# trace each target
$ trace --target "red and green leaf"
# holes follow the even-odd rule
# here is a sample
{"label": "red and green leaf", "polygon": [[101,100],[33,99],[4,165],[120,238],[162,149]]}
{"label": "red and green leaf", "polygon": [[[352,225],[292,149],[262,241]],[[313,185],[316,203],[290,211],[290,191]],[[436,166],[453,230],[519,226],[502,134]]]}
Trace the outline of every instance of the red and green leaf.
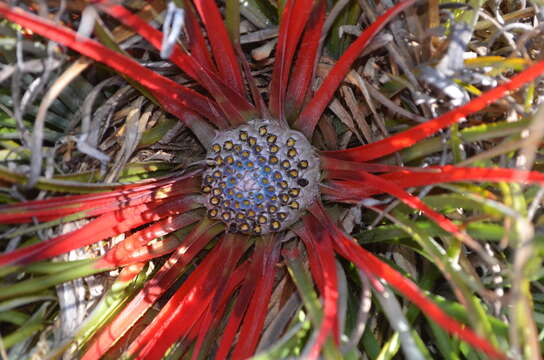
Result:
{"label": "red and green leaf", "polygon": [[227,234],[196,269],[170,299],[153,320],[131,345],[128,350],[128,356],[137,355],[136,359],[160,359],[172,344],[185,335],[188,335],[191,329],[200,318],[214,297],[220,283],[228,280],[222,276],[212,277],[208,274],[215,273],[220,269],[224,269],[223,274],[229,275],[236,263],[247,248],[248,242],[236,235]]}
{"label": "red and green leaf", "polygon": [[285,98],[285,112],[287,120],[294,121],[300,112],[305,102],[311,94],[312,81],[314,80],[315,70],[317,65],[322,33],[326,12],[326,2],[319,0],[315,5],[309,18],[299,47],[295,64],[292,69]]}
{"label": "red and green leaf", "polygon": [[[178,67],[196,80],[210,92],[233,126],[245,123],[250,119],[256,117],[256,110],[241,94],[231,89],[229,86],[225,85],[218,74],[203,66],[194,58],[181,49],[179,45],[175,44],[171,59]],[[140,35],[152,44],[155,48],[160,50],[162,46],[162,33],[152,27],[136,15],[132,13],[120,5],[108,6],[103,7],[111,16],[117,18],[124,24],[132,28]]]}
{"label": "red and green leaf", "polygon": [[113,267],[124,266],[128,262],[133,262],[137,256],[139,261],[143,261],[142,257],[146,255],[145,247],[151,241],[185,227],[198,221],[200,217],[196,214],[190,213],[186,213],[181,215],[176,215],[167,217],[147,227],[132,234],[108,250],[104,257],[100,259],[97,266],[106,266]]}
{"label": "red and green leaf", "polygon": [[192,197],[182,196],[124,208],[103,214],[84,226],[69,233],[6,253],[0,254],[0,266],[17,265],[26,264],[51,258],[68,252],[118,235],[135,228],[171,215],[183,213],[200,206]]}
{"label": "red and green leaf", "polygon": [[93,194],[74,195],[0,206],[0,223],[28,223],[35,220],[42,221],[51,221],[72,214],[83,212],[79,218],[86,218],[99,215],[126,207],[135,206],[144,203],[185,194],[198,193],[200,182],[198,177],[190,176],[177,177],[158,180],[154,179],[143,183],[118,186],[117,190]]}
{"label": "red and green leaf", "polygon": [[267,248],[263,250],[266,254],[265,259],[257,274],[259,281],[252,297],[239,332],[239,338],[245,339],[237,343],[233,351],[232,358],[235,359],[249,358],[253,355],[262,331],[267,313],[268,306],[272,292],[275,279],[275,268],[279,260],[280,247],[275,236],[263,237],[264,245]]}
{"label": "red and green leaf", "polygon": [[304,133],[307,138],[311,138],[316,125],[322,114],[334,95],[335,92],[348,73],[351,69],[353,63],[359,56],[368,44],[376,35],[388,22],[405,9],[413,4],[416,0],[404,0],[393,7],[374,21],[350,46],[333,67],[314,96],[304,108],[295,123],[294,127]]}
{"label": "red and green leaf", "polygon": [[178,248],[170,257],[153,278],[146,283],[142,289],[115,318],[112,322],[105,326],[95,338],[86,351],[83,357],[84,360],[99,359],[117,342],[122,338],[157,300],[171,287],[183,272],[186,267],[203,248],[221,231],[221,227],[217,226],[213,228],[211,223],[207,220],[203,220],[184,240],[183,245]]}
{"label": "red and green leaf", "polygon": [[[525,171],[513,169],[499,168],[482,168],[458,167],[449,165],[447,166],[434,166],[426,168],[426,172],[406,170],[398,171],[378,176],[380,178],[398,186],[404,188],[423,186],[442,183],[470,181],[495,182],[516,182],[526,184],[535,184],[544,185],[544,174],[534,171]],[[326,185],[322,187],[322,193],[329,195],[334,199],[340,201],[359,201],[364,198],[374,195],[384,193],[384,189],[367,182],[351,178],[347,180],[329,180]]]}
{"label": "red and green leaf", "polygon": [[[290,75],[291,66],[298,43],[303,31],[312,11],[314,0],[287,0],[281,19],[278,41],[276,48],[274,67],[272,75],[270,94],[270,110],[272,115],[281,122],[285,122],[285,95]],[[322,0],[317,1],[322,2]]]}
{"label": "red and green leaf", "polygon": [[426,138],[451,125],[485,108],[492,103],[505,96],[515,91],[544,74],[544,61],[540,61],[513,77],[507,82],[488,91],[464,105],[456,108],[438,117],[404,131],[388,137],[382,140],[369,144],[345,150],[330,151],[324,152],[325,155],[341,159],[362,162],[373,160],[392,154],[415,144],[419,141]]}
{"label": "red and green leaf", "polygon": [[[439,213],[433,210],[421,200],[405,191],[402,187],[393,182],[387,180],[382,177],[360,170],[356,170],[358,163],[353,163],[352,170],[336,170],[331,174],[340,179],[356,181],[360,183],[364,183],[366,187],[374,188],[378,191],[389,194],[396,197],[407,205],[422,212],[446,231],[463,240],[466,242],[473,243],[461,229],[451,221]],[[360,197],[357,201],[363,200]],[[425,174],[428,178],[430,174]]]}
{"label": "red and green leaf", "polygon": [[333,224],[322,208],[318,211],[314,212],[323,226],[327,228],[334,240],[334,246],[338,253],[355,264],[365,272],[379,278],[383,279],[399,292],[405,296],[422,310],[426,315],[437,323],[445,330],[457,336],[494,359],[508,359],[505,355],[498,350],[486,340],[478,335],[468,328],[449,316],[437,305],[426,297],[415,284],[381,260],[361,247],[354,241],[347,236],[337,227]]}
{"label": "red and green leaf", "polygon": [[207,32],[208,37],[217,67],[220,75],[231,88],[241,95],[245,93],[245,89],[240,69],[234,48],[229,36],[228,32],[222,19],[221,14],[214,0],[194,0],[194,3]]}
{"label": "red and green leaf", "polygon": [[338,286],[335,254],[330,236],[323,227],[318,224],[313,216],[306,216],[304,219],[304,227],[301,231],[297,231],[303,240],[309,254],[310,268],[315,280],[318,273],[320,279],[317,283],[324,300],[323,312],[324,314],[318,334],[316,339],[309,354],[310,359],[317,359],[321,350],[328,336],[332,334],[336,344],[339,344],[338,319]]}
{"label": "red and green leaf", "polygon": [[224,127],[225,120],[220,109],[216,103],[199,93],[154,72],[142,66],[135,61],[112,50],[91,39],[80,37],[77,33],[70,29],[15,7],[11,7],[4,3],[0,3],[0,12],[5,18],[31,30],[36,33],[66,46],[84,55],[104,64],[122,74],[128,76],[153,92],[165,110],[181,118],[179,114],[188,111],[193,111],[200,114],[219,127]]}

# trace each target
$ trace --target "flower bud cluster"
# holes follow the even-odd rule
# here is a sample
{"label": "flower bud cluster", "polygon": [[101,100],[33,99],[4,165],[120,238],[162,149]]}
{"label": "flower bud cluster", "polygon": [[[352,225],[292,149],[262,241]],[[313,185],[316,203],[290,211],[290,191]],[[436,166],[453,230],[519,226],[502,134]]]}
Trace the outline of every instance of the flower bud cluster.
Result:
{"label": "flower bud cluster", "polygon": [[318,193],[319,177],[319,160],[308,140],[299,132],[285,128],[273,122],[265,120],[254,120],[235,129],[223,131],[216,136],[207,155],[208,167],[203,175],[202,190],[206,197],[206,206],[210,217],[223,221],[230,232],[238,232],[248,234],[263,234],[280,231],[292,224],[299,218],[302,211],[314,201]]}

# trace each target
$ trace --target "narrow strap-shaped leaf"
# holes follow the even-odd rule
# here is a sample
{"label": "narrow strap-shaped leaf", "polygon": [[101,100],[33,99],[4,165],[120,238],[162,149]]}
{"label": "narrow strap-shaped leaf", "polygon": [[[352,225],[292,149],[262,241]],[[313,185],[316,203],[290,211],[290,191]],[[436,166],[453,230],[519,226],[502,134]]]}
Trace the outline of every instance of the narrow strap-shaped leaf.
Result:
{"label": "narrow strap-shaped leaf", "polygon": [[113,264],[107,261],[103,261],[103,258],[91,259],[93,261],[82,264],[78,264],[74,269],[66,269],[69,271],[59,271],[53,274],[40,277],[34,277],[0,289],[0,299],[19,296],[26,293],[30,293],[49,288],[67,281],[91,275],[96,273],[114,269],[121,266],[128,270],[120,274],[122,281],[128,281],[138,273],[133,273],[144,265],[150,260],[165,255],[174,251],[180,244],[180,239],[175,236],[169,236],[155,242],[151,245],[144,245],[134,249],[126,254],[121,260]]}
{"label": "narrow strap-shaped leaf", "polygon": [[224,78],[226,83],[239,94],[244,94],[245,90],[237,57],[229,37],[228,32],[222,19],[221,14],[214,0],[193,0],[202,21],[205,26],[219,74]]}
{"label": "narrow strap-shaped leaf", "polygon": [[[430,173],[406,170],[380,175],[379,177],[390,182],[395,184],[400,187],[406,188],[451,182],[477,181],[501,182],[499,181],[517,182],[527,184],[539,184],[544,186],[544,174],[534,171],[523,171],[514,169],[496,168],[482,168],[458,167],[449,165],[447,166],[435,166],[427,168]],[[322,186],[322,193],[332,196],[335,199],[341,201],[358,201],[363,198],[383,193],[384,190],[363,181],[357,180],[345,180],[339,181],[333,180],[329,180],[328,185]]]}
{"label": "narrow strap-shaped leaf", "polygon": [[80,278],[92,275],[107,270],[106,268],[98,269],[93,266],[92,262],[80,262],[76,266],[66,269],[66,271],[59,271],[44,275],[45,276],[33,276],[24,280],[20,280],[16,282],[7,284],[4,282],[0,287],[0,301],[12,298],[19,298],[24,295],[35,294],[57,285]]}
{"label": "narrow strap-shaped leaf", "polygon": [[[255,291],[258,278],[259,271],[263,266],[266,256],[265,250],[269,250],[266,242],[258,240],[254,251],[252,255],[251,264],[246,275],[229,317],[229,319],[221,337],[215,357],[216,360],[221,360],[226,359],[243,318],[249,305],[251,298]],[[246,338],[239,338],[239,342],[243,342],[247,340]]]}
{"label": "narrow strap-shaped leaf", "polygon": [[[249,269],[249,265],[248,261],[244,261],[241,265],[237,267],[228,280],[227,291],[223,294],[218,307],[215,312],[208,311],[209,307],[191,329],[188,334],[177,342],[177,346],[183,348],[180,358],[188,358],[191,352],[193,353],[193,359],[197,354],[202,358],[206,355],[210,356],[210,346],[214,347],[213,339],[216,339],[221,331],[223,316],[230,302],[231,296],[236,289],[239,288],[241,283],[244,282]],[[208,353],[204,354],[200,354],[203,346]],[[202,346],[197,349],[199,345],[197,341],[202,341]],[[207,321],[210,317],[212,319],[211,324]],[[214,337],[210,341],[206,342],[210,337]]]}
{"label": "narrow strap-shaped leaf", "polygon": [[[211,316],[213,320],[211,324],[205,323],[207,321],[201,318],[190,331],[188,335],[183,338],[181,344],[187,344],[187,354],[190,349],[195,357],[197,343],[191,349],[190,344],[200,337],[203,339],[210,336],[211,333],[215,340],[218,338],[218,328],[222,327],[223,315],[227,309],[227,305],[230,305],[230,301],[235,290],[239,288],[242,283],[246,284],[251,265],[249,259],[241,263],[234,271],[228,280],[227,289],[223,294],[218,303],[219,304],[215,311],[208,311],[202,316],[205,318]],[[198,354],[201,358],[206,354]]]}
{"label": "narrow strap-shaped leaf", "polygon": [[[215,276],[219,279],[218,283],[214,288],[214,294],[209,305],[207,310],[199,321],[199,327],[197,340],[194,347],[192,359],[198,360],[206,334],[210,333],[212,324],[216,320],[221,316],[227,301],[233,293],[235,288],[231,282],[236,264],[242,255],[243,249],[239,245],[234,244],[230,244],[227,248],[227,253],[222,257],[225,259],[222,267],[217,269]],[[247,238],[240,237],[232,239],[235,241],[243,241]]]}
{"label": "narrow strap-shaped leaf", "polygon": [[132,234],[108,250],[104,256],[100,260],[96,266],[116,267],[126,265],[127,261],[133,262],[134,260],[130,259],[136,251],[155,239],[168,234],[185,227],[198,221],[200,217],[196,214],[190,213],[185,214],[170,216],[163,219],[147,227]]}
{"label": "narrow strap-shaped leaf", "polygon": [[[53,178],[38,177],[35,187],[38,189],[56,192],[71,193],[81,194],[96,193],[112,190],[121,185],[117,183],[103,184],[85,183],[77,181]],[[29,179],[27,175],[13,171],[4,166],[0,165],[0,179],[11,184],[25,185],[29,183]]]}
{"label": "narrow strap-shaped leaf", "polygon": [[[134,342],[144,345],[135,359],[161,359],[164,354],[173,343],[189,332],[202,315],[215,295],[220,283],[227,280],[222,276],[212,277],[208,275],[218,272],[221,268],[223,274],[229,275],[247,247],[248,242],[241,236],[228,233],[218,246],[213,249],[213,260],[206,264],[200,264],[161,310],[151,323]],[[134,354],[132,345],[128,352],[130,356]]]}
{"label": "narrow strap-shaped leaf", "polygon": [[404,0],[388,10],[388,11],[375,20],[350,46],[333,67],[314,96],[305,107],[294,124],[295,128],[299,130],[305,134],[307,138],[311,138],[316,125],[323,112],[331,100],[336,90],[350,70],[353,63],[378,32],[392,19],[407,7],[413,4],[416,0]]}
{"label": "narrow strap-shaped leaf", "polygon": [[[137,15],[131,12],[121,5],[116,5],[107,0],[98,0],[97,3],[102,5],[101,8],[111,16],[119,21],[124,25],[129,27],[145,39],[158,50],[162,50],[162,32],[156,29],[151,26]],[[190,56],[182,51],[178,44],[175,44],[170,60],[175,61],[177,65],[188,75],[195,80],[199,80],[197,74],[193,72],[192,68],[188,67],[184,61]]]}
{"label": "narrow strap-shaped leaf", "polygon": [[[435,211],[418,198],[405,191],[402,186],[378,176],[369,173],[365,171],[353,170],[341,170],[334,172],[343,179],[360,181],[358,183],[365,183],[367,186],[376,188],[380,191],[396,197],[404,203],[414,209],[420,211],[426,216],[433,221],[443,229],[456,237],[466,245],[485,257],[486,254],[482,246],[463,231],[453,222],[441,214]],[[363,200],[361,197],[357,201]]]}
{"label": "narrow strap-shaped leaf", "polygon": [[359,163],[340,160],[329,156],[321,155],[320,158],[320,164],[322,169],[326,170],[325,179],[331,179],[335,178],[335,171],[350,170],[357,170],[371,172],[391,172],[408,170],[417,172],[428,173],[433,173],[437,171],[427,168],[407,167],[403,166],[389,165],[377,163]]}
{"label": "narrow strap-shaped leaf", "polygon": [[229,123],[233,126],[238,126],[258,117],[255,107],[251,104],[241,95],[232,90],[218,79],[216,74],[212,74],[208,72],[197,63],[191,60],[191,65],[193,65],[201,81],[209,92],[210,92],[221,109],[227,115]]}
{"label": "narrow strap-shaped leaf", "polygon": [[[234,125],[238,125],[246,122],[251,119],[256,117],[256,110],[241,94],[233,90],[223,83],[222,79],[215,73],[198,62],[190,55],[183,51],[179,45],[175,44],[171,58],[176,65],[190,76],[196,80],[210,92],[229,120]],[[104,6],[104,9],[113,17],[117,18],[124,24],[130,27],[149,42],[156,48],[160,50],[162,47],[162,33],[149,25],[139,17],[120,5]]]}
{"label": "narrow strap-shaped leaf", "polygon": [[331,233],[336,251],[342,256],[355,264],[364,271],[373,276],[383,279],[399,292],[406,297],[421,309],[427,316],[433,320],[445,330],[457,336],[494,359],[507,359],[507,357],[498,350],[485,339],[476,334],[469,328],[461,324],[447,314],[437,305],[426,297],[418,287],[411,281],[359,245],[342,232],[320,208],[316,208],[315,214],[322,225]]}
{"label": "narrow strap-shaped leaf", "polygon": [[325,199],[337,202],[356,203],[360,202],[363,199],[370,197],[372,193],[383,192],[376,190],[373,186],[365,184],[360,181],[352,180],[329,180],[320,185],[320,193]]}
{"label": "narrow strap-shaped leaf", "polygon": [[[210,306],[204,315],[204,319],[200,320],[197,327],[196,325],[187,339],[197,338],[197,342],[193,349],[193,359],[197,359],[197,356],[200,356],[201,347],[206,336],[210,335],[210,330],[220,326],[223,319],[223,316],[231,298],[236,289],[243,283],[242,289],[244,288],[250,276],[251,268],[251,264],[246,260],[236,268],[229,278],[226,288],[218,302],[218,306],[214,309]],[[238,300],[241,295],[242,290],[241,289],[236,299]],[[236,309],[232,309],[231,316]],[[213,320],[208,322],[207,319]]]}
{"label": "narrow strap-shaped leaf", "polygon": [[20,207],[30,210],[35,210],[39,209],[43,206],[48,207],[46,206],[69,205],[75,203],[79,203],[83,201],[91,201],[114,197],[125,192],[130,193],[157,187],[175,181],[174,179],[170,178],[166,179],[152,179],[144,180],[138,183],[122,185],[116,185],[114,189],[108,189],[98,193],[73,195],[57,197],[41,200],[36,200],[24,203],[23,207],[19,203],[15,204],[1,205],[0,209],[17,209]]}
{"label": "narrow strap-shaped leaf", "polygon": [[343,179],[359,181],[361,183],[366,182],[367,186],[376,188],[378,191],[392,195],[396,197],[403,202],[414,209],[421,211],[445,230],[456,235],[462,234],[462,231],[453,223],[442,215],[436,212],[429,207],[418,198],[408,193],[400,186],[379,176],[363,171],[358,171],[343,170],[334,172]]}
{"label": "narrow strap-shaped leaf", "polygon": [[176,115],[183,109],[197,112],[218,126],[224,122],[221,111],[213,101],[193,90],[179,84],[142,66],[135,61],[120,54],[108,48],[93,40],[79,36],[72,30],[17,8],[12,7],[0,2],[0,12],[5,18],[31,30],[49,39],[60,43],[96,61],[101,62],[115,70],[133,79],[153,92],[166,110]]}
{"label": "narrow strap-shaped leaf", "polygon": [[93,220],[79,229],[66,234],[0,255],[0,266],[30,263],[51,258],[75,249],[95,243],[123,233],[137,227],[160,219],[167,216],[184,212],[200,206],[192,197],[181,196],[164,201],[160,201],[150,204],[142,204],[135,206],[121,209],[117,211],[106,213]]}
{"label": "narrow strap-shaped leaf", "polygon": [[83,212],[80,218],[96,216],[123,208],[133,206],[152,201],[180,195],[194,193],[199,190],[200,181],[196,176],[188,179],[180,178],[171,178],[144,184],[140,186],[120,186],[119,190],[101,193],[58,197],[42,200],[5,205],[0,205],[0,223],[28,223],[36,220],[41,221],[51,221],[72,214]]}
{"label": "narrow strap-shaped leaf", "polygon": [[251,93],[252,98],[256,108],[262,119],[270,119],[271,117],[265,102],[258,88],[254,77],[253,77],[249,63],[246,58],[244,52],[239,44],[235,44],[236,50],[242,66],[243,71]]}
{"label": "narrow strap-shaped leaf", "polygon": [[[125,267],[136,263],[147,262],[150,260],[169,254],[176,250],[180,244],[180,239],[174,235],[168,235],[149,244],[143,245],[126,254],[126,256],[121,259],[117,263],[118,266]],[[111,265],[109,267],[115,268],[115,266]]]}
{"label": "narrow strap-shaped leaf", "polygon": [[226,27],[230,37],[231,41],[235,46],[240,44],[240,22],[241,18],[240,9],[240,0],[226,0],[224,12]]}
{"label": "narrow strap-shaped leaf", "polygon": [[279,259],[280,243],[272,236],[262,238],[267,242],[264,252],[266,256],[265,260],[258,272],[258,283],[243,321],[239,334],[239,338],[245,339],[237,343],[233,351],[232,359],[245,359],[251,357],[255,350],[263,328],[269,302],[275,279],[275,268]]}
{"label": "narrow strap-shaped leaf", "polygon": [[274,67],[272,75],[270,94],[270,109],[272,116],[285,123],[285,115],[284,111],[285,101],[285,95],[290,74],[291,66],[296,48],[313,7],[313,0],[287,0],[281,19],[278,41],[276,47]]}
{"label": "narrow strap-shaped leaf", "polygon": [[[250,269],[251,264],[249,260],[245,260],[234,271],[228,280],[227,288],[223,295],[219,300],[215,311],[207,311],[208,314],[204,314],[204,317],[208,317],[209,314],[213,319],[211,325],[204,323],[205,319],[199,320],[197,324],[193,327],[188,335],[184,337],[183,342],[189,345],[200,337],[203,339],[211,334],[216,339],[219,337],[217,333],[219,331],[215,328],[222,327],[223,315],[227,309],[227,305],[230,305],[230,301],[235,290],[239,288],[242,283],[246,283]],[[205,354],[198,354],[202,357]],[[191,349],[196,349],[196,345]],[[192,350],[194,354],[197,351]],[[230,308],[229,311],[233,311]],[[187,350],[190,350],[189,346]]]}
{"label": "narrow strap-shaped leaf", "polygon": [[[211,296],[213,292],[212,285],[216,283],[214,277],[208,278],[206,275],[213,273],[215,267],[219,265],[218,261],[221,249],[219,246],[213,249],[211,253],[207,255],[203,262],[199,264],[195,271],[185,280],[183,284],[162,308],[158,315],[156,315],[152,322],[145,328],[131,344],[127,351],[127,355],[139,359],[160,360],[164,353],[178,338],[177,334],[182,333],[188,334],[194,323],[200,316],[211,300]],[[193,308],[191,313],[186,313],[191,319],[185,319],[185,323],[178,323],[180,326],[175,336],[169,335],[169,331],[172,331],[173,325],[172,320],[177,319],[181,317],[180,311],[188,309],[184,305],[190,300],[199,302],[200,310]],[[205,294],[203,289],[208,287],[209,293]]]}
{"label": "narrow strap-shaped leaf", "polygon": [[302,38],[298,52],[296,61],[291,74],[285,99],[285,113],[288,121],[293,121],[300,112],[305,102],[310,94],[312,82],[319,57],[318,51],[319,51],[321,35],[326,13],[326,1],[318,0],[316,5],[312,11]]}
{"label": "narrow strap-shaped leaf", "polygon": [[499,168],[460,167],[450,165],[446,166],[433,166],[428,169],[435,171],[431,176],[425,176],[412,171],[402,171],[381,175],[381,177],[388,180],[396,183],[404,187],[423,186],[440,183],[462,181],[483,181],[498,182],[502,181],[523,183],[526,184],[539,184],[544,186],[544,174],[536,171],[524,171],[515,169]]}
{"label": "narrow strap-shaped leaf", "polygon": [[304,222],[304,226],[297,227],[292,230],[303,240],[303,241],[307,250],[308,261],[310,265],[310,270],[314,283],[315,281],[316,286],[320,293],[324,293],[325,283],[324,275],[320,268],[321,266],[319,259],[317,255],[317,250],[315,245],[315,241],[313,241],[314,234],[312,232],[313,230],[307,224],[308,219],[306,218],[311,216],[309,214],[303,218]]}
{"label": "narrow strap-shaped leaf", "polygon": [[182,273],[183,270],[204,247],[208,244],[211,239],[217,235],[217,232],[211,231],[211,223],[204,219],[184,240],[183,246],[173,253],[153,278],[145,283],[144,287],[138,293],[113,320],[103,328],[90,345],[83,356],[82,360],[98,360],[128,331],[145,313],[174,283]]}
{"label": "narrow strap-shaped leaf", "polygon": [[540,76],[544,73],[544,61],[540,61],[513,77],[508,81],[486,92],[464,105],[448,112],[434,119],[376,142],[366,145],[359,146],[351,149],[324,152],[325,155],[337,158],[361,162],[377,159],[411,146],[445,128],[485,108],[490,104],[516,90]]}
{"label": "narrow strap-shaped leaf", "polygon": [[440,307],[426,297],[414,283],[403,276],[387,264],[376,257],[358,245],[343,234],[338,233],[334,236],[335,240],[335,247],[342,256],[354,263],[364,271],[383,279],[398,291],[405,296],[422,310],[427,316],[433,320],[445,330],[457,336],[464,341],[465,341],[494,359],[508,359],[505,355],[500,352],[492,345],[488,341],[476,334],[469,328],[459,323],[454,319],[446,314]]}
{"label": "narrow strap-shaped leaf", "polygon": [[311,261],[309,266],[314,267],[323,274],[323,282],[322,295],[324,300],[323,313],[324,314],[318,334],[309,354],[309,359],[317,359],[321,350],[328,336],[332,333],[337,344],[339,343],[338,331],[333,331],[338,329],[338,318],[337,314],[338,304],[338,283],[336,273],[336,267],[334,251],[330,237],[323,227],[318,225],[314,216],[305,216],[304,226],[307,226],[306,235],[302,238],[308,250],[314,252],[317,258],[317,262]]}
{"label": "narrow strap-shaped leaf", "polygon": [[213,72],[217,72],[217,68],[214,64],[205,39],[200,27],[193,5],[187,1],[183,0],[184,8],[186,15],[186,26],[189,44],[188,44],[191,54],[206,68]]}

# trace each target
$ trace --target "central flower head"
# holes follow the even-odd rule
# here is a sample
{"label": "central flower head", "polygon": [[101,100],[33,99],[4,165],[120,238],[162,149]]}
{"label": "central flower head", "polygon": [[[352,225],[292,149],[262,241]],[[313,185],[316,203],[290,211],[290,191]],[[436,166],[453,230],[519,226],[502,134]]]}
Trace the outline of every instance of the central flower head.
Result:
{"label": "central flower head", "polygon": [[208,167],[204,173],[202,190],[206,195],[206,205],[210,217],[223,221],[231,232],[239,232],[247,234],[261,234],[280,231],[294,223],[308,206],[312,204],[319,192],[319,159],[310,143],[300,132],[292,130],[268,120],[254,120],[237,128],[220,132],[215,138],[207,155]]}

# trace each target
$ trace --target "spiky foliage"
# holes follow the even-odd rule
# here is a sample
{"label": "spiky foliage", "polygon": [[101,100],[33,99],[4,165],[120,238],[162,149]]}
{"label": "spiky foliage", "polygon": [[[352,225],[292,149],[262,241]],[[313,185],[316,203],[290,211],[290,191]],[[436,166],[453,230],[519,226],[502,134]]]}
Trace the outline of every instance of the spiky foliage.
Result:
{"label": "spiky foliage", "polygon": [[[0,260],[6,283],[0,291],[1,300],[31,302],[31,296],[69,280],[118,268],[122,271],[90,318],[53,352],[61,353],[71,344],[83,359],[124,356],[139,358],[183,357],[248,358],[260,350],[263,358],[298,356],[305,358],[356,356],[361,349],[371,355],[377,334],[389,333],[381,324],[369,324],[362,347],[358,346],[365,309],[358,310],[354,303],[367,301],[372,287],[379,310],[391,320],[391,328],[399,334],[405,356],[413,358],[442,356],[456,358],[461,356],[444,330],[491,358],[506,358],[507,351],[522,349],[526,356],[538,357],[534,325],[528,313],[533,307],[527,293],[533,279],[522,277],[520,284],[512,284],[512,304],[513,308],[509,321],[515,321],[510,335],[504,334],[505,322],[491,315],[489,291],[482,285],[466,255],[469,250],[489,267],[499,265],[492,248],[476,226],[494,225],[478,218],[498,220],[505,214],[518,225],[529,225],[519,207],[529,193],[513,194],[515,183],[544,185],[544,174],[505,168],[434,165],[421,168],[398,166],[379,160],[413,146],[537,79],[544,71],[544,62],[534,62],[521,72],[474,99],[435,118],[371,144],[319,152],[322,173],[321,194],[294,225],[258,237],[227,230],[223,223],[206,216],[201,178],[205,164],[199,162],[166,176],[128,185],[116,185],[104,192],[96,185],[94,193],[7,204],[0,209],[1,224],[38,223],[16,235],[32,234],[40,229],[75,220],[89,220],[73,231],[5,251]],[[326,12],[326,1],[298,0],[283,1],[267,107],[241,49],[234,2],[226,1],[230,22],[228,32],[216,2],[211,0],[179,1],[185,10],[186,40],[174,46],[169,60],[198,85],[194,89],[147,69],[110,42],[106,46],[57,23],[15,7],[0,3],[0,13],[8,20],[109,67],[128,79],[133,85],[192,130],[203,145],[212,150],[214,138],[228,143],[229,130],[257,119],[266,119],[280,127],[292,127],[325,148],[332,128],[325,111],[361,53],[384,26],[415,3],[411,0],[401,1],[373,21],[331,67],[317,90],[313,91]],[[370,240],[375,235],[378,241],[411,238],[406,244],[410,254],[422,254],[424,273],[410,272],[365,249],[358,241]],[[124,6],[97,0],[98,9],[130,28],[158,50],[163,46],[163,34]],[[349,209],[357,224],[367,217],[358,213],[362,204],[393,221],[353,237],[342,228],[353,226],[339,217],[340,209]],[[120,236],[124,237],[98,257],[78,262],[48,262],[73,250]],[[38,187],[84,192],[85,186],[24,176],[2,168],[1,178],[12,183],[29,181]],[[458,199],[452,192],[439,192],[423,200],[409,193],[409,188],[457,182],[447,189],[472,193]],[[498,204],[492,187],[461,187],[460,182],[502,183],[502,189],[513,197],[511,208]],[[416,282],[428,291],[439,274],[452,286],[444,298],[424,293]],[[379,200],[369,201],[372,196],[390,194],[405,204],[392,212]],[[416,335],[407,330],[420,309],[430,319]],[[449,210],[453,208],[473,212],[474,222],[458,222]],[[404,318],[398,301],[389,286],[415,305]],[[513,248],[536,245],[530,235],[509,246]],[[99,23],[96,34],[105,42],[110,39]],[[459,346],[465,356],[476,356],[468,347]],[[424,347],[424,342],[437,338],[437,347]],[[394,352],[393,338],[382,349]],[[528,271],[527,261],[516,264]],[[494,204],[488,212],[480,208]],[[522,341],[520,335],[531,335]]]}

